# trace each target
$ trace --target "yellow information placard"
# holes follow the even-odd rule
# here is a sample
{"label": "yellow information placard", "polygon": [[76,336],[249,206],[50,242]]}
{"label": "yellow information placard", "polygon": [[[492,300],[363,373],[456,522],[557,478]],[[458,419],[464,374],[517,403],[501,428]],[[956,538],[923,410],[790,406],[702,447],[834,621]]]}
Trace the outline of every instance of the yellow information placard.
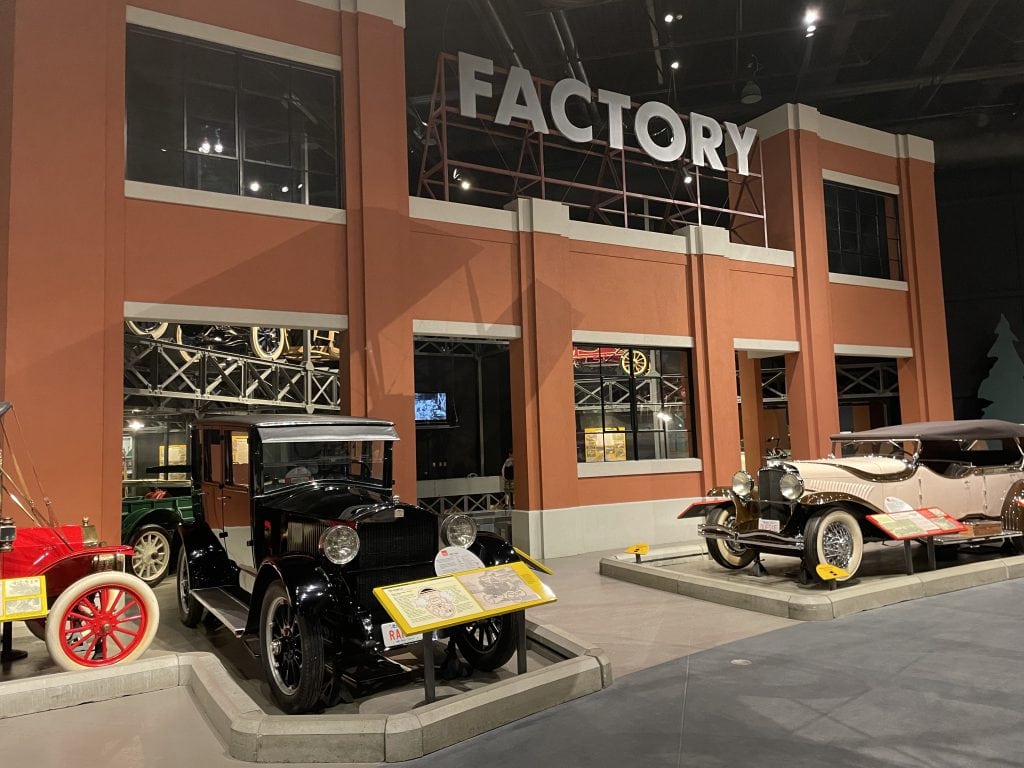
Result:
{"label": "yellow information placard", "polygon": [[517,562],[449,575],[375,588],[372,592],[406,636],[432,631],[521,610],[556,601],[555,595],[524,563]]}
{"label": "yellow information placard", "polygon": [[46,617],[48,610],[44,576],[34,576],[0,580],[0,622]]}

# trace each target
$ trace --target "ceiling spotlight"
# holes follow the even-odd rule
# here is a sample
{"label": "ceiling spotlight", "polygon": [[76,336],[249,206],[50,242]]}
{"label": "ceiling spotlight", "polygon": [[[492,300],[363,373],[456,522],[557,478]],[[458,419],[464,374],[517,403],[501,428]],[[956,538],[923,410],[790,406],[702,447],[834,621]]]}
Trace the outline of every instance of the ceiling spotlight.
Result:
{"label": "ceiling spotlight", "polygon": [[249,189],[254,192],[258,192],[261,188],[260,182],[254,181],[249,184]]}
{"label": "ceiling spotlight", "polygon": [[199,146],[199,152],[206,154],[210,153],[211,145],[208,139],[205,137]]}
{"label": "ceiling spotlight", "polygon": [[289,187],[286,185],[281,187],[281,191],[282,193],[286,193],[289,192]]}
{"label": "ceiling spotlight", "polygon": [[674,14],[668,13],[667,13],[664,18],[665,23],[671,23],[675,18]]}
{"label": "ceiling spotlight", "polygon": [[818,10],[815,8],[808,8],[803,19],[803,23],[808,26],[814,25],[819,20],[820,16]]}
{"label": "ceiling spotlight", "polygon": [[681,13],[675,15],[675,20],[682,20],[683,16]]}
{"label": "ceiling spotlight", "polygon": [[680,66],[680,62],[677,60],[673,60],[670,65],[671,69],[676,70],[678,70]]}
{"label": "ceiling spotlight", "polygon": [[806,32],[811,33],[815,32],[816,30],[816,25],[812,24],[808,26],[807,25]]}
{"label": "ceiling spotlight", "polygon": [[684,180],[684,184],[691,184],[693,180],[693,179],[692,175],[688,172],[687,172],[684,177],[683,182]]}
{"label": "ceiling spotlight", "polygon": [[809,26],[808,30],[805,35],[805,38],[810,38],[814,36],[814,32],[812,28],[810,27]]}
{"label": "ceiling spotlight", "polygon": [[465,190],[469,190],[471,187],[471,182],[466,179],[463,179],[460,183],[460,185],[461,189]]}
{"label": "ceiling spotlight", "polygon": [[132,419],[128,424],[128,429],[133,431],[137,431],[144,427],[144,423],[137,419]]}

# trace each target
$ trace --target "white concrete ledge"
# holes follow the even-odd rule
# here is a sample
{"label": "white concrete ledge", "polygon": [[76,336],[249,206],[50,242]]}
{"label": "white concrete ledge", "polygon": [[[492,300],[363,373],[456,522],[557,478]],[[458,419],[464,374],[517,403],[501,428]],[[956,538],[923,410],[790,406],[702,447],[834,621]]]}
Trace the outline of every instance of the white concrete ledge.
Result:
{"label": "white concrete ledge", "polygon": [[613,346],[661,347],[674,348],[693,348],[695,339],[691,336],[620,332],[612,331],[572,330],[572,341],[576,343]]}
{"label": "white concrete ledge", "polygon": [[125,198],[236,212],[333,224],[347,224],[346,210],[237,195],[125,180]]}
{"label": "white concrete ledge", "polygon": [[340,314],[312,313],[241,308],[125,301],[124,306],[124,318],[131,320],[154,320],[164,322],[195,323],[213,323],[217,324],[282,327],[294,329],[335,330],[346,330],[348,326],[348,316]]}
{"label": "white concrete ledge", "polygon": [[67,672],[0,683],[0,720],[186,685],[234,759],[256,762],[336,763],[342,755],[346,763],[395,762],[419,757],[516,720],[601,689],[612,683],[611,665],[603,651],[552,627],[527,622],[528,643],[548,649],[564,659],[553,664],[399,714],[315,715],[295,716],[267,715],[227,672],[218,658],[210,653],[167,654],[128,664],[79,672]]}
{"label": "white concrete ledge", "polygon": [[638,460],[615,462],[604,462],[578,463],[578,478],[663,474],[682,472],[698,472],[702,470],[702,460],[694,458]]}
{"label": "white concrete ledge", "polygon": [[891,358],[909,358],[913,357],[913,349],[909,347],[893,347],[887,346],[865,345],[839,344],[834,344],[834,354],[837,356],[865,356]]}
{"label": "white concrete ledge", "polygon": [[910,290],[907,281],[859,276],[829,272],[829,279],[830,283],[852,285],[857,286],[878,288],[906,292]]}

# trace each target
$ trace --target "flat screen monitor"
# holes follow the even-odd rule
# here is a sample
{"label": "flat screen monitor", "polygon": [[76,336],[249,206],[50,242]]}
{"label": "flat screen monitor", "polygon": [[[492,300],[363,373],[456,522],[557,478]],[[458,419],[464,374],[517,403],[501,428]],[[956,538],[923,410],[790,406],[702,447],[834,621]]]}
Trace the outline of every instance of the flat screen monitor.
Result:
{"label": "flat screen monitor", "polygon": [[415,420],[418,424],[446,424],[449,419],[447,397],[447,393],[441,392],[433,393],[416,393],[414,402]]}

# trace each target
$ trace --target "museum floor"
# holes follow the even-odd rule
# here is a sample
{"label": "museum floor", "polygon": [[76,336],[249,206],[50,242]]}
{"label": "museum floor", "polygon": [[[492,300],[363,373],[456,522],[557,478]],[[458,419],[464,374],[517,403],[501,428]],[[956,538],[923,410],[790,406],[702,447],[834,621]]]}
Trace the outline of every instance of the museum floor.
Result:
{"label": "museum floor", "polygon": [[[598,554],[548,561],[557,574],[549,578],[560,602],[533,612],[535,618],[602,645],[610,657],[617,678],[612,687],[410,763],[416,765],[550,766],[694,765],[703,768],[751,763],[766,766],[1019,766],[1024,734],[1018,726],[1024,681],[1019,638],[1024,622],[1024,582],[1010,581],[900,604],[827,622],[800,623],[691,599],[597,576]],[[89,760],[126,766],[237,766],[182,687],[108,702],[0,721],[0,753],[8,765],[62,766],[81,759],[87,743]],[[192,650],[176,627],[166,599],[170,584],[159,587],[167,627],[159,635],[163,649]]]}

